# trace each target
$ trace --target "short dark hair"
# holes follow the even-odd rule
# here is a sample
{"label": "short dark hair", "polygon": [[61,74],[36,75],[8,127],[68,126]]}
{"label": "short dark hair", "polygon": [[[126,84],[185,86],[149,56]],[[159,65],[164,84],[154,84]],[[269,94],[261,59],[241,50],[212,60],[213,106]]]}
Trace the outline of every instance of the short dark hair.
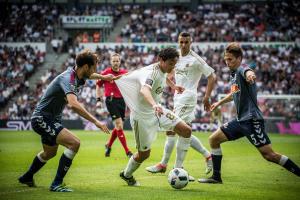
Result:
{"label": "short dark hair", "polygon": [[184,37],[191,37],[190,33],[186,32],[181,32],[179,35],[179,36]]}
{"label": "short dark hair", "polygon": [[81,67],[86,64],[87,64],[89,68],[90,67],[97,64],[99,60],[99,56],[95,53],[94,53],[88,49],[85,49],[76,56],[76,66],[80,68]]}
{"label": "short dark hair", "polygon": [[168,59],[173,59],[177,57],[179,57],[179,53],[178,52],[175,48],[171,47],[167,47],[169,48],[165,48],[160,51],[158,55],[163,61],[170,60]]}
{"label": "short dark hair", "polygon": [[226,48],[225,51],[225,53],[230,53],[234,55],[234,57],[238,58],[239,57],[243,58],[243,51],[240,45],[238,44],[240,43],[234,42],[230,43],[229,43]]}

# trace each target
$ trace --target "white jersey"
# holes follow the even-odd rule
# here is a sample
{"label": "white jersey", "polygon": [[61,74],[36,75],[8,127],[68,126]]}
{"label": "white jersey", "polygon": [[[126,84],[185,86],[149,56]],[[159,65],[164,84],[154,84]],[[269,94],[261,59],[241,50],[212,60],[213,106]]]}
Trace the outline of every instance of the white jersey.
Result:
{"label": "white jersey", "polygon": [[126,75],[115,81],[126,103],[130,109],[132,115],[141,117],[154,116],[155,113],[152,107],[144,98],[140,93],[141,87],[145,85],[151,88],[151,92],[152,96],[156,103],[159,103],[161,99],[161,95],[166,84],[166,75],[168,74],[162,72],[160,68],[158,62],[153,64],[134,71]]}
{"label": "white jersey", "polygon": [[174,105],[181,105],[185,104],[192,105],[196,105],[197,101],[197,87],[203,73],[206,77],[207,77],[213,73],[214,69],[209,66],[201,57],[194,52],[195,51],[190,50],[190,52],[185,56],[180,56],[175,68],[175,76],[176,84],[185,88],[185,91],[181,94],[179,94],[175,93],[174,98]]}

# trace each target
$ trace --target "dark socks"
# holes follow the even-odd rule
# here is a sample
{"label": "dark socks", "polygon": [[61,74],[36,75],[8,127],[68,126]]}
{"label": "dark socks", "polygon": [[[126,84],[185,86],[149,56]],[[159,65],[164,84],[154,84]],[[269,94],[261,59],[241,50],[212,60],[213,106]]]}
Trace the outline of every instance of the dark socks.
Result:
{"label": "dark socks", "polygon": [[46,162],[39,161],[41,160],[36,156],[33,161],[29,169],[23,176],[27,178],[32,178],[34,174],[40,170],[46,163]]}
{"label": "dark socks", "polygon": [[64,153],[63,153],[60,159],[59,164],[57,171],[56,177],[55,178],[52,184],[53,185],[58,185],[62,183],[64,177],[68,171],[68,170],[70,167],[72,163],[72,159],[70,159],[67,157],[66,157]]}
{"label": "dark socks", "polygon": [[211,154],[212,158],[213,166],[213,178],[218,179],[218,180],[221,179],[221,167],[222,155],[217,155]]}
{"label": "dark socks", "polygon": [[283,166],[284,168],[298,176],[300,176],[300,170],[299,166],[298,166],[291,160],[289,158]]}

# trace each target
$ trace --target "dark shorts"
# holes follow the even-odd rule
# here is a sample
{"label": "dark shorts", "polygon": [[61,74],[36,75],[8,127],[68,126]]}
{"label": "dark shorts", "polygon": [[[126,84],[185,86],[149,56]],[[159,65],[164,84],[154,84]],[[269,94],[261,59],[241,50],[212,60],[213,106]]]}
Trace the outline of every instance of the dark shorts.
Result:
{"label": "dark shorts", "polygon": [[252,119],[245,121],[240,122],[235,119],[227,123],[226,123],[220,127],[228,139],[229,140],[235,140],[240,138],[246,136],[251,143],[256,147],[261,147],[263,146],[271,143],[269,138],[265,131],[264,122],[263,120],[258,120]]}
{"label": "dark shorts", "polygon": [[122,118],[123,122],[125,117],[125,112],[126,106],[125,102],[123,98],[113,98],[107,97],[105,101],[106,105],[107,108],[111,116],[112,120],[114,120],[118,118]]}
{"label": "dark shorts", "polygon": [[57,145],[56,142],[57,135],[59,134],[64,127],[62,126],[60,122],[54,120],[43,116],[37,116],[39,117],[34,117],[31,119],[31,123],[33,130],[41,136],[41,139],[42,143],[50,146],[54,146]]}

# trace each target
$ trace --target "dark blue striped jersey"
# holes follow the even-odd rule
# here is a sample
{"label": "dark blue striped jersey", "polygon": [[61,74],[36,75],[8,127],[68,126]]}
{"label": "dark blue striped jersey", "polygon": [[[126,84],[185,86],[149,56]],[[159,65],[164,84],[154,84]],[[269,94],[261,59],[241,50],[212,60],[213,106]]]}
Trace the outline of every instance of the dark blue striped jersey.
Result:
{"label": "dark blue striped jersey", "polygon": [[231,84],[231,92],[233,96],[234,103],[236,107],[237,113],[237,120],[239,121],[243,121],[251,119],[263,119],[263,117],[262,113],[259,108],[257,102],[257,91],[256,84],[251,84],[246,81],[245,75],[246,71],[251,70],[248,66],[240,66],[235,70],[231,70],[231,76],[230,74]]}
{"label": "dark blue striped jersey", "polygon": [[47,87],[45,92],[41,98],[34,111],[32,117],[39,116],[45,116],[55,120],[61,121],[62,113],[64,108],[67,103],[66,94],[72,93],[77,96],[85,83],[85,79],[78,79],[74,68],[68,68],[68,69],[56,77]]}

